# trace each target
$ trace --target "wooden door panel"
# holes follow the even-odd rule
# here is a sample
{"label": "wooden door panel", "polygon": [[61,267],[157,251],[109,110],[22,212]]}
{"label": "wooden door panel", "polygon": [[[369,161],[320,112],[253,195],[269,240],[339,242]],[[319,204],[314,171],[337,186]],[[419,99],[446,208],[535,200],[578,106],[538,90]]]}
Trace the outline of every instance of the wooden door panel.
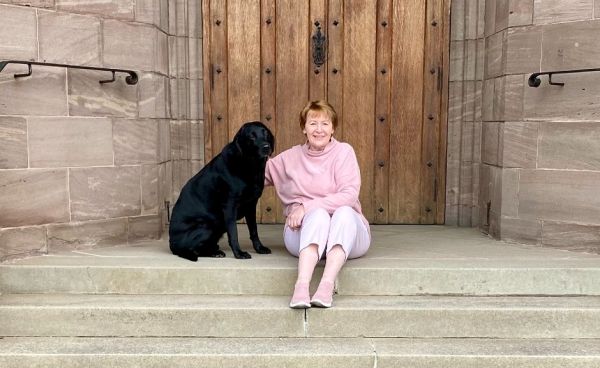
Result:
{"label": "wooden door panel", "polygon": [[[304,141],[298,122],[298,114],[307,101],[326,98],[336,109],[340,119],[334,136],[353,145],[361,168],[362,186],[360,198],[366,218],[375,223],[443,223],[447,100],[448,81],[443,75],[448,66],[449,0],[227,0],[209,0],[203,3],[204,20],[205,112],[205,156],[208,160],[230,140],[244,121],[261,120],[271,128],[276,137],[276,154]],[[269,187],[261,200],[258,217],[263,223],[283,222],[282,209],[273,189]],[[327,40],[327,58],[320,68],[313,63],[312,37],[319,27]]]}
{"label": "wooden door panel", "polygon": [[[275,136],[277,131],[276,110],[276,81],[274,72],[276,68],[276,0],[261,0],[261,69],[260,73],[261,77],[261,96],[260,100],[261,108],[261,121],[267,125]],[[280,202],[273,187],[267,187],[264,191],[259,203],[259,207],[257,215],[257,220],[263,223],[276,223],[278,214],[282,213],[282,207]],[[280,142],[276,140],[276,149],[280,149]],[[272,71],[269,73],[265,72],[268,70]]]}
{"label": "wooden door panel", "polygon": [[374,124],[375,128],[375,157],[373,202],[374,208],[373,223],[384,224],[389,223],[389,186],[390,164],[390,122],[391,100],[390,102],[392,67],[392,0],[382,0],[378,2],[376,28],[377,26],[377,38],[376,67],[379,71],[376,75],[376,88]]}
{"label": "wooden door panel", "polygon": [[375,66],[376,36],[376,2],[360,0],[345,0],[344,5],[344,40],[345,48],[344,52],[343,81],[343,102],[344,108],[342,118],[344,127],[342,140],[351,144],[356,152],[362,179],[362,187],[360,199],[364,214],[369,219],[373,219],[374,213],[373,204],[374,144],[374,126],[373,122],[375,97],[375,80],[374,76]]}
{"label": "wooden door panel", "polygon": [[390,146],[390,170],[391,176],[389,180],[389,223],[419,223],[420,214],[421,170],[422,111],[423,77],[424,29],[425,5],[424,0],[405,0],[394,3],[392,25],[393,29],[392,52],[392,106],[390,120],[390,139],[394,144]]}

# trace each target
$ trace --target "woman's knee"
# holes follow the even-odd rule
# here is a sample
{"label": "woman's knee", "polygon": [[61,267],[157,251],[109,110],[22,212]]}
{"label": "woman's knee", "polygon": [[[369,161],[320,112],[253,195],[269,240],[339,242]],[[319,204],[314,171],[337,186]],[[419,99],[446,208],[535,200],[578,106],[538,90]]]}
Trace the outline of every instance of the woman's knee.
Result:
{"label": "woman's knee", "polygon": [[338,217],[349,218],[353,218],[357,213],[352,207],[348,206],[341,206],[335,210],[332,217],[336,218]]}

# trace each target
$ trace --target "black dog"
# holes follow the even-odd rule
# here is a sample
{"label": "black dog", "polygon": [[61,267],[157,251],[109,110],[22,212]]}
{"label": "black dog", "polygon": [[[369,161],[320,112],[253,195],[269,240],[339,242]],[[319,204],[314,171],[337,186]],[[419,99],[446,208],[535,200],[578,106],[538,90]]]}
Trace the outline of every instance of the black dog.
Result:
{"label": "black dog", "polygon": [[232,141],[183,187],[172,213],[169,230],[169,240],[172,253],[192,261],[197,261],[198,257],[224,257],[225,253],[219,250],[218,240],[227,232],[228,241],[235,257],[245,259],[251,258],[250,254],[241,250],[239,245],[236,221],[245,217],[253,247],[259,254],[267,254],[272,252],[259,241],[256,220],[256,205],[263,191],[266,161],[274,149],[274,136],[266,126],[259,122],[249,122],[242,126]]}

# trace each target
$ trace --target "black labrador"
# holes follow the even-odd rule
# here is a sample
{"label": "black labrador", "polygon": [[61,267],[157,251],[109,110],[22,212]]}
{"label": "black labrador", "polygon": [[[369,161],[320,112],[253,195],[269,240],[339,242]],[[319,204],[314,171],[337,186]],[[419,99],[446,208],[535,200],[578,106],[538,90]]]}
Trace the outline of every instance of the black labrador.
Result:
{"label": "black labrador", "polygon": [[270,130],[262,123],[256,121],[245,123],[239,130],[232,141],[200,171],[185,184],[173,209],[169,229],[170,248],[173,254],[192,261],[197,261],[198,257],[224,257],[225,253],[219,249],[218,240],[226,233],[235,258],[246,259],[251,258],[250,254],[240,249],[236,221],[245,217],[253,247],[260,254],[268,254],[272,251],[263,245],[258,236],[256,220],[256,205],[263,191],[266,161],[274,150],[274,137]]}

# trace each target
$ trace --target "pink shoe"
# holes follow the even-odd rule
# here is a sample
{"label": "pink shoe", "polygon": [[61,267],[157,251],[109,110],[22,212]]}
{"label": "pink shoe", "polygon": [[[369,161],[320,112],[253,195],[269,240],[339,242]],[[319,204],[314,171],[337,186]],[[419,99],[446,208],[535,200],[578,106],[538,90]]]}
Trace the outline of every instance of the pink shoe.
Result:
{"label": "pink shoe", "polygon": [[299,282],[295,284],[294,292],[291,300],[289,304],[290,308],[299,309],[303,309],[310,308],[311,306],[309,292],[309,283],[301,283]]}
{"label": "pink shoe", "polygon": [[311,305],[317,307],[326,308],[330,308],[332,305],[333,292],[334,288],[334,283],[327,281],[321,281],[319,285],[317,290],[313,296],[311,301]]}

